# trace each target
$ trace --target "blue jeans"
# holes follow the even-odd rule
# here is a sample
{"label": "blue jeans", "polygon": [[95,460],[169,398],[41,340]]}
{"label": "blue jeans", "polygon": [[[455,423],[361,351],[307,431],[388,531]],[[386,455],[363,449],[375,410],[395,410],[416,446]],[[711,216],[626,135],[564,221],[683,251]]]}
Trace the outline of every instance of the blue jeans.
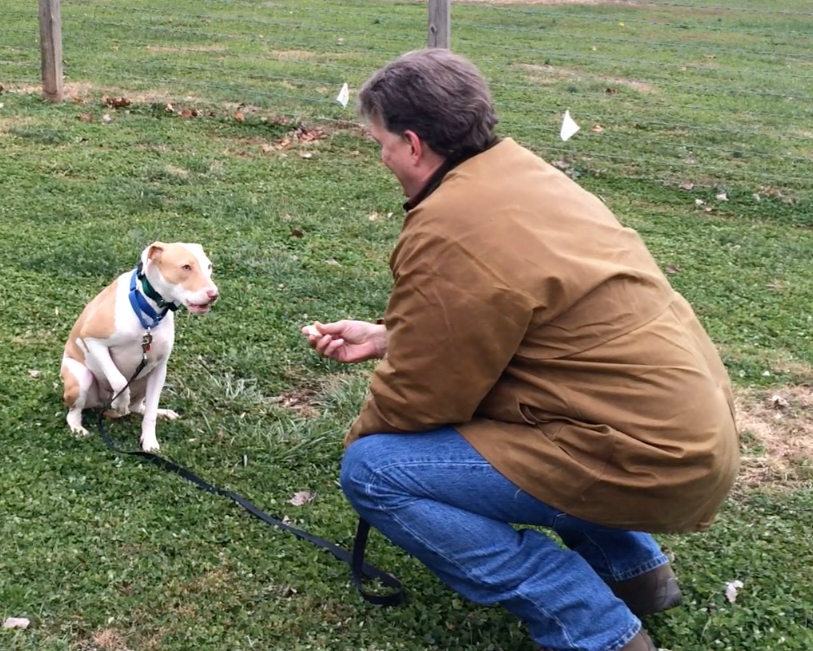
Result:
{"label": "blue jeans", "polygon": [[[582,521],[545,504],[519,489],[494,469],[455,429],[448,427],[421,434],[377,434],[361,438],[349,446],[342,461],[341,486],[356,512],[393,542],[415,557],[460,595],[479,604],[500,604],[525,622],[534,640],[546,650],[617,651],[639,632],[641,623],[605,583],[635,577],[668,562],[655,541],[649,534],[612,529]],[[546,527],[557,533],[567,549],[550,537],[534,529],[516,529],[508,523]]]}

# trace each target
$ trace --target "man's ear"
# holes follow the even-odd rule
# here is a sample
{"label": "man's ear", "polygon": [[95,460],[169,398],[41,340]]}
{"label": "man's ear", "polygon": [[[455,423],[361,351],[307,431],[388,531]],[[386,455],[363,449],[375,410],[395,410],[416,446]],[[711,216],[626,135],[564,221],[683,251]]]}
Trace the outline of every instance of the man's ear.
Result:
{"label": "man's ear", "polygon": [[425,147],[419,136],[414,131],[406,130],[403,135],[409,142],[412,148],[412,156],[415,163],[420,162],[425,153]]}
{"label": "man's ear", "polygon": [[148,249],[146,258],[151,261],[160,262],[164,249],[164,244],[161,242],[154,242]]}

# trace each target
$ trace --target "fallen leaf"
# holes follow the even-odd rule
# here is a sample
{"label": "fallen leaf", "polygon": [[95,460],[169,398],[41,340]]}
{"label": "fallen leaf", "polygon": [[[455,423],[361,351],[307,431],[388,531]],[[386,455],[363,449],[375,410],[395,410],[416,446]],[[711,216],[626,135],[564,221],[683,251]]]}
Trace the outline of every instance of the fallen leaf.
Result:
{"label": "fallen leaf", "polygon": [[772,407],[777,410],[784,410],[788,408],[789,404],[787,400],[778,394],[772,395],[771,401]]}
{"label": "fallen leaf", "polygon": [[123,108],[128,106],[132,103],[129,99],[123,96],[117,97],[112,98],[105,95],[102,99],[102,103],[107,106],[113,108]]}
{"label": "fallen leaf", "polygon": [[380,213],[376,212],[371,212],[368,216],[369,221],[378,221],[382,217]]}
{"label": "fallen leaf", "polygon": [[84,122],[92,122],[93,118],[92,114],[88,113],[85,113],[80,115],[76,116],[76,120],[77,119]]}
{"label": "fallen leaf", "polygon": [[680,190],[681,189],[686,190],[691,190],[694,188],[694,184],[691,182],[684,182],[679,185]]}
{"label": "fallen leaf", "polygon": [[670,264],[665,267],[666,272],[669,274],[675,274],[679,273],[680,269],[675,265]]}
{"label": "fallen leaf", "polygon": [[301,229],[297,228],[293,228],[291,231],[291,236],[295,237],[300,238],[304,237],[304,233]]}
{"label": "fallen leaf", "polygon": [[745,585],[739,580],[734,580],[736,581],[730,582],[726,585],[725,592],[727,598],[730,603],[734,603],[736,601],[738,594],[738,590]]}
{"label": "fallen leaf", "polygon": [[687,69],[687,67],[686,66],[682,66],[678,69],[681,71],[686,71]]}
{"label": "fallen leaf", "polygon": [[716,195],[716,199],[722,201],[728,201],[727,193],[723,192]]}
{"label": "fallen leaf", "polygon": [[605,90],[605,93],[608,94],[616,94],[616,89],[609,87],[608,86]]}
{"label": "fallen leaf", "polygon": [[104,114],[101,119],[103,123],[109,123],[112,121],[112,117],[108,114]]}
{"label": "fallen leaf", "polygon": [[303,158],[308,159],[312,158],[313,154],[309,152],[300,152],[299,156],[300,155]]}
{"label": "fallen leaf", "polygon": [[245,120],[243,113],[239,111],[235,113],[234,117],[237,121],[241,122],[244,122]]}
{"label": "fallen leaf", "polygon": [[604,128],[599,124],[593,124],[590,130],[596,133],[600,133],[604,131]]}
{"label": "fallen leaf", "polygon": [[333,259],[330,259],[325,261],[325,264],[332,266],[342,266],[339,262]]}
{"label": "fallen leaf", "polygon": [[289,132],[276,143],[277,149],[285,149],[295,144],[304,143],[311,143],[323,139],[326,135],[323,129],[319,128],[312,128],[302,125]]}
{"label": "fallen leaf", "polygon": [[38,370],[29,370],[29,372],[28,372],[30,377],[36,379],[40,377],[40,371]]}
{"label": "fallen leaf", "polygon": [[318,128],[313,129],[309,129],[305,127],[301,127],[297,131],[297,139],[302,142],[310,142],[324,138],[325,134],[323,130]]}
{"label": "fallen leaf", "polygon": [[190,118],[196,115],[197,113],[196,111],[188,109],[182,109],[179,114],[182,118]]}
{"label": "fallen leaf", "polygon": [[167,103],[164,108],[165,112],[172,113],[173,113],[176,111],[171,103]]}
{"label": "fallen leaf", "polygon": [[705,204],[704,200],[697,198],[696,200],[695,198],[695,203],[697,206],[701,206]]}
{"label": "fallen leaf", "polygon": [[30,624],[30,620],[26,618],[8,617],[3,623],[3,628],[9,629],[13,629],[17,628],[22,629],[27,629]]}
{"label": "fallen leaf", "polygon": [[306,504],[310,502],[315,498],[315,494],[309,491],[299,491],[292,496],[293,497],[287,502],[295,506],[301,506]]}

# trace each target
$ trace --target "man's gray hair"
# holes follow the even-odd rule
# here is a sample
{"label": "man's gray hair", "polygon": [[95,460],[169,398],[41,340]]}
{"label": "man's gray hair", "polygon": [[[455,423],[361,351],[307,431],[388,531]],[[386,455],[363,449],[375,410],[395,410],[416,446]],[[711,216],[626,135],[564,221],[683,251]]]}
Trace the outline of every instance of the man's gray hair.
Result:
{"label": "man's gray hair", "polygon": [[410,129],[438,155],[448,158],[482,150],[492,141],[494,127],[498,120],[487,83],[480,71],[467,59],[441,47],[408,52],[387,64],[366,81],[359,94],[358,111],[362,118],[379,121],[389,131],[400,135]]}

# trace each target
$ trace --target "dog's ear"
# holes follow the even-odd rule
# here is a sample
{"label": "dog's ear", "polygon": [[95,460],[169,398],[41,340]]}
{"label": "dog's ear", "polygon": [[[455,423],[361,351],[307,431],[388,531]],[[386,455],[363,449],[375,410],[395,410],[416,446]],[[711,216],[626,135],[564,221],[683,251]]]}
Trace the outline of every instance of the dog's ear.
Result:
{"label": "dog's ear", "polygon": [[161,242],[156,241],[148,248],[147,255],[147,259],[155,262],[160,262],[164,249],[165,245]]}

